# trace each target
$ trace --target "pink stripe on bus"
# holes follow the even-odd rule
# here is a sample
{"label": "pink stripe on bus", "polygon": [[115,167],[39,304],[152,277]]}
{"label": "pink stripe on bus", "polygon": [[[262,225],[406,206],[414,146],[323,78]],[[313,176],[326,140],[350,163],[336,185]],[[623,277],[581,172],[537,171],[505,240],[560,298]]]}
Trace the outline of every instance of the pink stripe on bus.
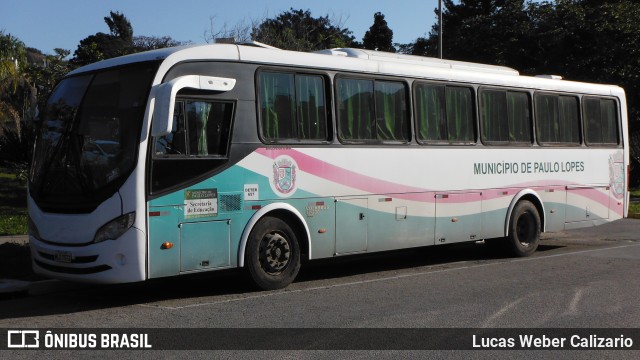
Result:
{"label": "pink stripe on bus", "polygon": [[[520,190],[524,188],[531,188],[541,193],[547,190],[558,191],[564,191],[566,187],[570,187],[573,183],[561,180],[555,181],[541,180],[512,184],[504,188],[486,189],[478,190],[470,189],[459,192],[455,191],[438,191],[391,182],[364,175],[326,162],[293,149],[274,149],[260,148],[255,151],[264,156],[274,159],[282,155],[291,156],[298,164],[300,170],[327,180],[372,194],[394,194],[394,197],[412,201],[431,202],[436,201],[434,194],[451,195],[446,198],[441,197],[436,200],[441,203],[463,203],[479,201],[478,193],[482,192],[482,200],[490,200],[503,197],[512,197]],[[579,189],[579,195],[609,207],[609,194],[595,188]]]}

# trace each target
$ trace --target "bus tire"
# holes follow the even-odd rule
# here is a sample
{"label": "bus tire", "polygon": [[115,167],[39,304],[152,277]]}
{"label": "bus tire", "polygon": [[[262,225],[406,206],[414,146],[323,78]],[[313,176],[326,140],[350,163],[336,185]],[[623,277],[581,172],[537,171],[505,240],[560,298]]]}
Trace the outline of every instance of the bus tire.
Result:
{"label": "bus tire", "polygon": [[300,268],[300,252],[296,234],[288,224],[279,218],[267,216],[257,222],[250,234],[247,243],[245,262],[250,280],[261,290],[274,290],[283,288],[289,285],[296,277]]}
{"label": "bus tire", "polygon": [[509,227],[509,234],[507,238],[507,248],[512,255],[519,257],[526,257],[532,255],[537,249],[539,242],[541,230],[541,225],[540,216],[537,209],[534,204],[526,200],[522,200],[517,203],[512,212]]}

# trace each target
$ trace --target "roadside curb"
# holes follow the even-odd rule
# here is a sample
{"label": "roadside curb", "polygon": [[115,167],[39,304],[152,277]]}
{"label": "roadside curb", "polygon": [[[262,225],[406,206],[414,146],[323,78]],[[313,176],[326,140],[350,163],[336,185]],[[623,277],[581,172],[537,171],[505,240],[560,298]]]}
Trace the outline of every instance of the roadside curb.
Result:
{"label": "roadside curb", "polygon": [[29,289],[31,283],[27,281],[24,281],[12,279],[0,279],[0,294],[5,294],[9,295],[10,294],[27,293]]}
{"label": "roadside curb", "polygon": [[0,298],[3,296],[22,296],[26,295],[31,296],[38,296],[70,291],[82,288],[87,286],[86,284],[67,282],[53,279],[37,281],[32,282],[12,279],[0,279]]}
{"label": "roadside curb", "polygon": [[31,296],[45,295],[50,294],[69,291],[75,290],[80,288],[87,287],[87,284],[69,282],[58,280],[52,279],[47,280],[36,281],[29,284],[28,293]]}

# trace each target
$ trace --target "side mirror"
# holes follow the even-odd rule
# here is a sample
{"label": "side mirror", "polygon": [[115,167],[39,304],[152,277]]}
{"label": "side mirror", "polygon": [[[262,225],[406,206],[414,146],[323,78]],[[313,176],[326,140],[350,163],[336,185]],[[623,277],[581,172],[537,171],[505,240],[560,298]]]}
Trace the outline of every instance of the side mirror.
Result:
{"label": "side mirror", "polygon": [[155,99],[152,128],[152,136],[161,136],[166,135],[172,132],[174,110],[176,95],[180,89],[186,88],[222,92],[231,91],[234,87],[237,80],[230,78],[225,78],[195,75],[186,75],[174,79],[166,83],[158,85],[155,91]]}

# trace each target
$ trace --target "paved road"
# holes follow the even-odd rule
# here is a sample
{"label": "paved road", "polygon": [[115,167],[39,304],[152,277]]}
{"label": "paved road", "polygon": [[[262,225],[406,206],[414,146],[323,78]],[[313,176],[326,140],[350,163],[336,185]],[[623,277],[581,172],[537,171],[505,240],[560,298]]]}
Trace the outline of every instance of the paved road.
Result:
{"label": "paved road", "polygon": [[[253,292],[245,286],[240,272],[235,271],[170,279],[139,284],[111,286],[60,286],[57,292],[0,302],[0,328],[90,327],[137,328],[264,328],[267,333],[270,328],[517,328],[640,328],[640,220],[623,220],[603,226],[548,235],[534,256],[522,259],[505,258],[489,252],[481,242],[444,248],[428,248],[309,264],[301,271],[299,280],[283,291]],[[216,354],[225,357],[248,357],[323,358],[328,354],[321,351],[242,352],[224,351]],[[368,358],[373,355],[391,358],[434,356],[441,357],[458,357],[460,352],[404,352],[386,351],[366,352],[337,352],[344,357]],[[562,358],[638,358],[639,354],[633,351],[591,352],[563,352]],[[519,358],[557,358],[557,352],[515,352]],[[471,358],[487,356],[513,358],[513,352],[467,352]],[[194,353],[190,357],[209,357],[207,353]],[[152,358],[151,354],[142,352],[139,356]]]}

